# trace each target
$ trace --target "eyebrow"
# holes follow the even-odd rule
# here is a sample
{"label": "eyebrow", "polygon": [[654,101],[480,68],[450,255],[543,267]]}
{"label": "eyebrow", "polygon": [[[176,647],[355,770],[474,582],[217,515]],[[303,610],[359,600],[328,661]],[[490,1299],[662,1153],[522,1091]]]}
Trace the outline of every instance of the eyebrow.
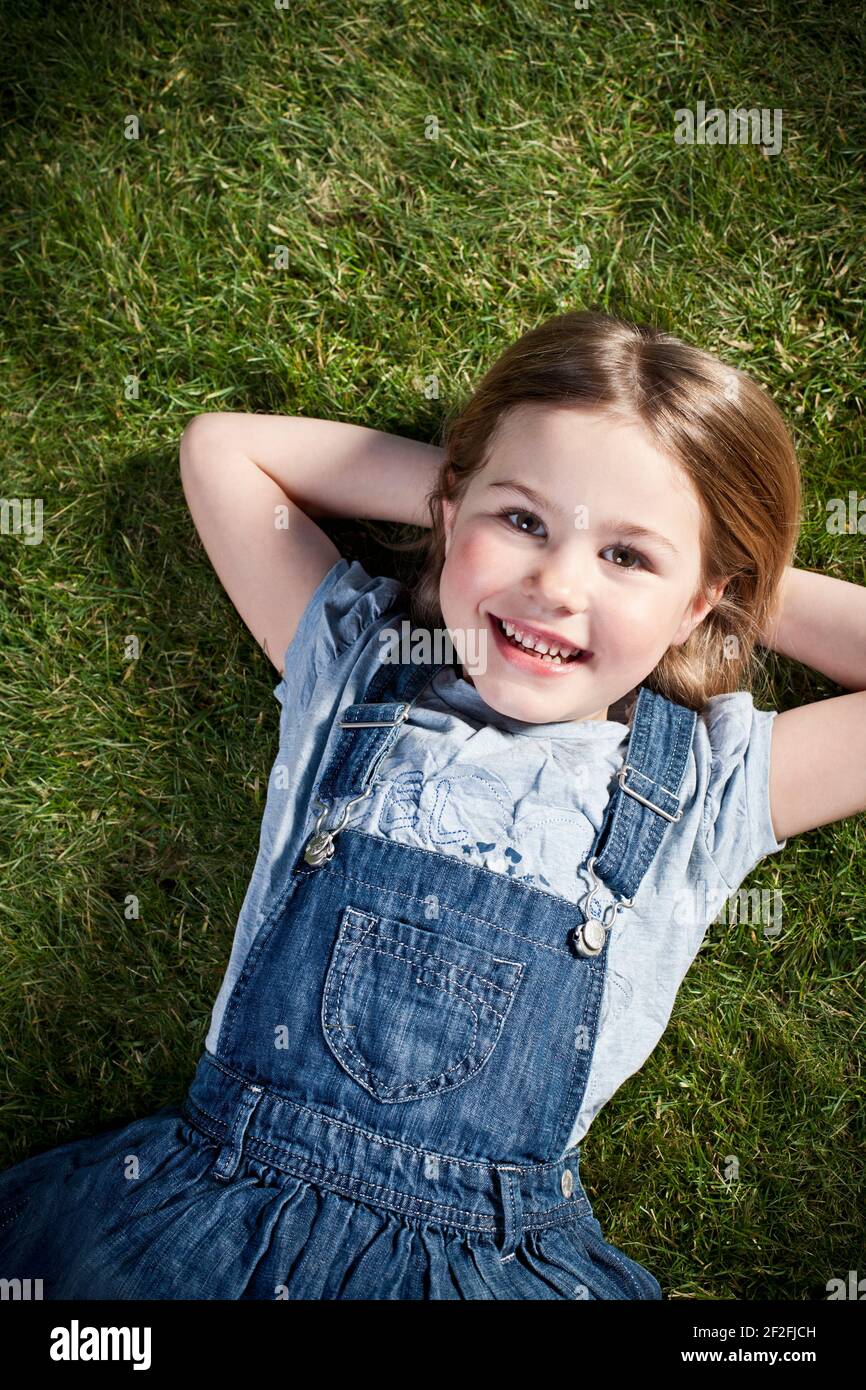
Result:
{"label": "eyebrow", "polygon": [[[602,529],[618,532],[622,534],[654,542],[677,558],[680,558],[680,552],[670,540],[654,530],[624,519],[612,519],[605,523]],[[565,509],[547,499],[527,485],[513,480],[504,480],[489,484],[490,489],[508,489],[522,493],[534,505],[563,517],[567,515]]]}

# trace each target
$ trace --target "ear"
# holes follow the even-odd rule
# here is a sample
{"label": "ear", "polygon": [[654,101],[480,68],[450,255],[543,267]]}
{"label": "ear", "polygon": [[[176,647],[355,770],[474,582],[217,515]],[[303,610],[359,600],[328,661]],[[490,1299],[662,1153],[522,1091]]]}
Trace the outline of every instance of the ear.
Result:
{"label": "ear", "polygon": [[721,597],[729,581],[726,579],[709,590],[709,599],[701,592],[696,595],[683,618],[670,645],[682,645],[700,623],[716,605]]}

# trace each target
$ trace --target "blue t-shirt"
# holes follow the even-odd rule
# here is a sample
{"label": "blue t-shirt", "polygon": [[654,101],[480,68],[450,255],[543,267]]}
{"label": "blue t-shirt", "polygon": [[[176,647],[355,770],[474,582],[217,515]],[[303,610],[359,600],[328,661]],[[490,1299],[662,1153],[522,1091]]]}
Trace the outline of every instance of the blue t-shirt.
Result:
{"label": "blue t-shirt", "polygon": [[[347,825],[516,877],[576,903],[591,884],[580,868],[592,849],[625,752],[629,726],[614,720],[535,724],[512,720],[491,708],[453,666],[445,666],[419,695],[391,748],[379,764],[372,794],[351,809]],[[769,804],[769,752],[774,710],[757,710],[748,691],[714,696],[698,717],[692,748],[679,793],[684,811],[679,823],[667,825],[663,845],[641,885],[638,907],[619,913],[610,931],[608,963],[597,1039],[588,1086],[566,1147],[580,1143],[597,1112],[652,1053],[666,1027],[680,984],[719,909],[761,859],[786,847],[774,837]],[[274,693],[281,706],[278,752],[271,771],[257,859],[240,913],[228,968],[214,1008],[205,1047],[215,1053],[223,1013],[269,902],[280,890],[316,822],[312,791],[339,734],[334,721],[345,706],[362,700],[380,648],[379,631],[399,628],[405,616],[393,601],[409,597],[397,579],[370,576],[360,563],[340,558],[322,580],[302,616]]]}

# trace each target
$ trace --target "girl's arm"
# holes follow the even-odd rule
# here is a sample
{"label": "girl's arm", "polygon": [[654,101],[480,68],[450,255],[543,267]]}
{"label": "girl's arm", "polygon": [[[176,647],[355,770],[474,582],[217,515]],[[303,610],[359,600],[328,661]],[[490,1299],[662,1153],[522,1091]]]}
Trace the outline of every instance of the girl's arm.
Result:
{"label": "girl's arm", "polygon": [[774,831],[778,840],[866,810],[866,591],[864,587],[810,571],[787,568],[776,609],[761,638],[763,644],[818,671],[854,693],[815,702],[778,714],[773,723],[770,765],[770,806]]}
{"label": "girl's arm", "polygon": [[434,483],[443,451],[435,447],[352,424],[307,418],[234,413],[196,416],[184,431],[180,445],[181,478],[189,509],[209,558],[239,614],[278,672],[305,608],[322,579],[340,557],[336,546],[311,518],[315,516],[363,517],[430,525],[422,503]]}
{"label": "girl's arm", "polygon": [[827,676],[846,690],[859,691],[866,689],[866,587],[818,573],[788,566],[785,572],[775,613],[761,637],[762,644]]}
{"label": "girl's arm", "polygon": [[442,448],[359,425],[309,417],[225,412],[197,416],[185,434],[195,426],[209,446],[223,455],[231,453],[251,461],[283,490],[308,516],[365,518],[429,526],[430,521],[423,504],[425,496],[433,487],[444,452]]}

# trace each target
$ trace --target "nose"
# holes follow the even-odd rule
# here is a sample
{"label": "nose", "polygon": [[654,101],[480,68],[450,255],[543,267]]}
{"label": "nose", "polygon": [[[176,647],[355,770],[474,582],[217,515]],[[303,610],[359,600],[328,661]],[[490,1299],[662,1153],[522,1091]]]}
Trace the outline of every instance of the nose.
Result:
{"label": "nose", "polygon": [[523,583],[524,593],[536,602],[539,608],[550,610],[564,609],[569,613],[584,612],[588,605],[588,578],[585,568],[585,562],[573,547],[565,549],[551,547],[538,555],[534,567]]}

